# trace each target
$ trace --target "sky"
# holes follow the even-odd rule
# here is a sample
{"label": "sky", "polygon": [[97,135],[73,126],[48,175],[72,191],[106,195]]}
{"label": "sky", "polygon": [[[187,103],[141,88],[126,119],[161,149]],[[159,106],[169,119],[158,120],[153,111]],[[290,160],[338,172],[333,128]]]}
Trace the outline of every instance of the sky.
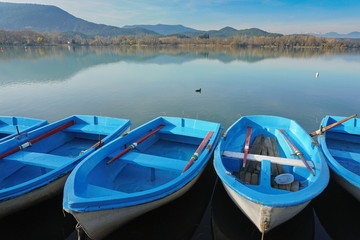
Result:
{"label": "sky", "polygon": [[75,16],[91,22],[123,27],[125,25],[150,24],[179,24],[199,30],[218,30],[224,27],[229,26],[237,29],[258,28],[271,32],[286,34],[301,33],[318,33],[337,32],[342,34],[360,30],[360,0],[13,0],[6,0],[0,2],[29,3],[55,5]]}

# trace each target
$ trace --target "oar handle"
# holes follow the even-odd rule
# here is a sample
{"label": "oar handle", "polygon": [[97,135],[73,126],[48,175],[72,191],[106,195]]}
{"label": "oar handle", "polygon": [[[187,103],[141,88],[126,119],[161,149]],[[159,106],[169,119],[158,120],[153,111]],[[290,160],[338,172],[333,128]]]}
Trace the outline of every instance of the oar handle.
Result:
{"label": "oar handle", "polygon": [[352,115],[346,118],[334,123],[329,125],[325,127],[321,127],[321,128],[311,133],[310,134],[311,137],[313,137],[317,135],[319,135],[328,130],[331,128],[332,128],[344,122],[356,117],[357,115],[358,114],[353,114],[355,115]]}
{"label": "oar handle", "polygon": [[206,136],[202,141],[201,143],[195,152],[190,159],[188,163],[183,170],[182,173],[186,172],[192,165],[194,161],[196,161],[200,153],[203,149],[207,143],[210,139],[214,132],[213,131],[209,131]]}

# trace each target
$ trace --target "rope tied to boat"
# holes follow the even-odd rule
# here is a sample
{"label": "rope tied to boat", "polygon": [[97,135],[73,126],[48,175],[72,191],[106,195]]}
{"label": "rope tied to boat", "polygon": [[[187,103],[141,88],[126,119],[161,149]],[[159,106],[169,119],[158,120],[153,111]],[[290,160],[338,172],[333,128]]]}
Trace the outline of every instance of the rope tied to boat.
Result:
{"label": "rope tied to boat", "polygon": [[82,227],[78,222],[75,227],[75,228],[77,232],[77,240],[85,239],[86,236],[84,231]]}

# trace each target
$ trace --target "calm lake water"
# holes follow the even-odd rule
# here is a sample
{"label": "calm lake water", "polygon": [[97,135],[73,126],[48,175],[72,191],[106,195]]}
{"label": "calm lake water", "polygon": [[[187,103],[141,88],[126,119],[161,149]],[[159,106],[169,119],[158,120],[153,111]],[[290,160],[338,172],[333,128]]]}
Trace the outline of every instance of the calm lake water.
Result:
{"label": "calm lake water", "polygon": [[[74,114],[102,115],[130,119],[134,128],[160,115],[185,117],[218,122],[226,129],[241,116],[259,114],[276,115],[294,119],[309,132],[316,130],[325,115],[349,116],[359,112],[360,100],[359,96],[360,84],[360,53],[353,51],[340,52],[305,49],[291,50],[260,49],[192,48],[158,48],[52,47],[16,48],[6,47],[0,54],[0,115],[23,116],[44,119],[52,122]],[[190,209],[178,208],[184,204],[171,204],[161,211],[153,213],[119,230],[118,234],[126,239],[141,239],[150,238],[149,232],[165,232],[163,227],[158,229],[153,225],[148,225],[155,219],[160,225],[170,221],[182,227],[182,230],[167,227],[168,234],[184,232],[171,239],[187,239],[190,235],[194,239],[209,239],[209,234],[216,239],[237,239],[240,234],[245,234],[242,239],[259,239],[258,231],[250,224],[235,224],[245,221],[240,212],[235,213],[219,185],[214,189],[216,178],[211,165],[206,176],[190,194],[202,193],[202,198],[196,197],[198,206],[193,201],[195,195],[187,195],[180,200],[193,207],[190,212],[194,214],[199,210],[199,217],[194,221],[178,217]],[[347,215],[341,216],[341,221],[328,212],[334,204],[350,208],[353,203],[359,211],[359,205],[334,185],[335,186],[318,198],[302,215],[314,221],[314,216],[318,216],[328,233],[335,239],[352,239],[345,236],[360,236],[347,228],[341,232],[334,232],[334,226],[344,225],[351,226],[344,222],[346,217],[352,223],[358,221]],[[50,226],[54,234],[43,239],[64,239],[70,235],[65,229],[74,229],[74,221],[61,215],[61,197],[47,203],[49,209],[57,209],[53,215],[40,217],[38,213],[42,211],[38,209],[20,213],[0,222],[2,224],[18,224],[21,218],[24,226],[35,216],[43,219],[40,225],[49,223],[48,219],[58,219],[59,223]],[[287,227],[288,236],[283,229],[264,239],[284,239],[299,235],[293,228]],[[339,193],[351,202],[344,205],[336,199],[331,198]],[[327,239],[322,235],[316,238],[313,228],[311,233],[299,239],[307,239],[309,235],[316,239]],[[33,228],[29,230],[41,239],[43,230]],[[208,201],[214,199],[210,216],[202,213],[209,213]],[[237,232],[240,225],[247,225],[247,231]],[[164,212],[174,214],[164,219]],[[299,226],[301,219],[295,220],[294,226]],[[227,230],[233,223],[236,230]],[[337,212],[352,212],[352,208]],[[224,225],[225,219],[230,220],[229,224]],[[152,239],[162,239],[155,234]],[[60,226],[58,232],[53,229]],[[297,230],[303,233],[303,227]],[[194,91],[201,88],[201,93]],[[20,240],[25,236],[18,235]],[[225,218],[226,214],[233,215]]]}
{"label": "calm lake water", "polygon": [[[360,53],[337,53],[308,50],[287,51],[252,49],[239,50],[221,49],[187,49],[89,48],[58,47],[46,48],[25,48],[6,48],[0,55],[0,115],[18,115],[46,119],[51,122],[75,114],[87,114],[102,115],[129,119],[137,126],[160,115],[180,116],[219,122],[226,128],[243,115],[263,114],[278,115],[294,119],[308,131],[312,131],[316,129],[324,115],[341,115],[346,116],[358,113],[360,81]],[[198,88],[202,89],[201,93],[194,92]],[[319,78],[314,76],[319,71]]]}

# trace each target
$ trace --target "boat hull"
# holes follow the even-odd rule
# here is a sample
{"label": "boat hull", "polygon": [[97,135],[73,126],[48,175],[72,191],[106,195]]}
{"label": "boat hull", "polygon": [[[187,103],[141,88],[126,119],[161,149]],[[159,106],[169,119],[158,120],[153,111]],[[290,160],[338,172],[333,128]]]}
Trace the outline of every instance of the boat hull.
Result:
{"label": "boat hull", "polygon": [[304,209],[308,205],[310,201],[298,205],[286,207],[270,207],[259,204],[251,201],[245,198],[238,194],[230,187],[223,183],[224,188],[230,197],[237,206],[253,223],[257,227],[260,232],[265,233],[285,222],[292,218]]}
{"label": "boat hull", "polygon": [[[358,118],[353,118],[335,126],[329,129],[317,138],[321,148],[331,170],[332,176],[338,184],[346,190],[360,202],[360,129],[357,123],[360,119]],[[327,126],[333,124],[338,121],[342,121],[345,117],[333,116],[325,116],[321,123],[321,126]]]}
{"label": "boat hull", "polygon": [[359,201],[360,201],[360,189],[349,182],[342,176],[331,170],[332,176],[338,184],[344,188],[347,191],[356,199]]}
{"label": "boat hull", "polygon": [[131,125],[129,120],[97,116],[75,115],[41,127],[28,133],[1,143],[0,144],[0,218],[61,193],[67,177],[74,167],[86,157],[99,148],[120,135]]}
{"label": "boat hull", "polygon": [[46,200],[57,195],[61,194],[61,191],[69,174],[68,174],[44,186],[24,194],[17,197],[4,200],[0,201],[0,218],[4,217],[13,213],[20,211],[38,203]]}
{"label": "boat hull", "polygon": [[102,239],[120,226],[145,213],[161,206],[181,196],[193,186],[204,170],[211,156],[220,137],[222,128],[220,124],[200,120],[171,117],[159,117],[131,131],[125,136],[115,140],[97,152],[91,155],[78,165],[70,175],[65,185],[64,192],[63,209],[73,215],[88,236],[93,239]]}
{"label": "boat hull", "polygon": [[178,198],[187,192],[196,182],[199,176],[198,176],[178,191],[170,195],[165,197],[158,200],[147,203],[123,208],[114,209],[102,211],[88,212],[70,212],[75,218],[87,235],[90,238],[95,240],[104,238],[112,232],[123,225],[136,218],[150,211],[158,208]]}
{"label": "boat hull", "polygon": [[[215,151],[214,158],[214,168],[228,194],[235,204],[254,224],[260,232],[264,233],[289,220],[303,210],[311,200],[320,194],[328,184],[329,176],[329,171],[325,161],[319,150],[307,132],[300,127],[295,121],[283,117],[257,115],[242,117],[229,128],[220,141]],[[288,182],[277,181],[284,176],[292,180]],[[249,151],[246,162],[244,161],[245,149]],[[295,149],[301,156],[294,156]],[[298,159],[304,156],[303,160]],[[249,127],[253,130],[248,131]],[[248,132],[253,133],[249,136]]]}
{"label": "boat hull", "polygon": [[0,116],[0,143],[18,136],[29,132],[47,124],[47,121],[38,119],[19,117],[11,116]]}

